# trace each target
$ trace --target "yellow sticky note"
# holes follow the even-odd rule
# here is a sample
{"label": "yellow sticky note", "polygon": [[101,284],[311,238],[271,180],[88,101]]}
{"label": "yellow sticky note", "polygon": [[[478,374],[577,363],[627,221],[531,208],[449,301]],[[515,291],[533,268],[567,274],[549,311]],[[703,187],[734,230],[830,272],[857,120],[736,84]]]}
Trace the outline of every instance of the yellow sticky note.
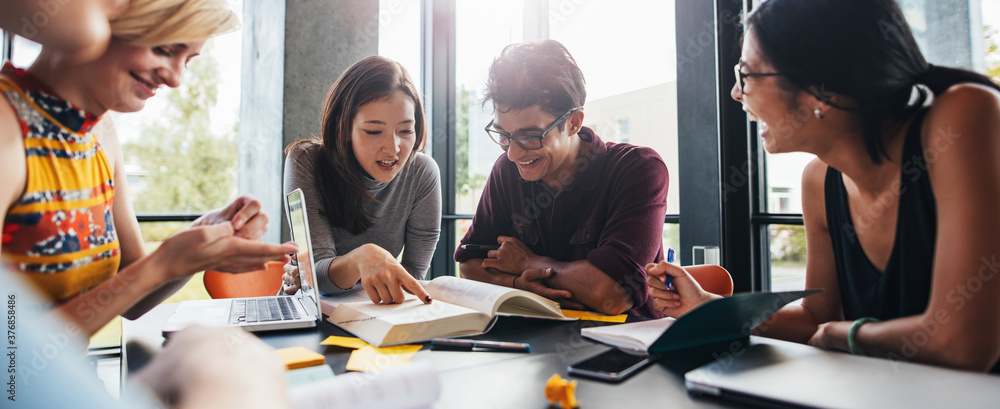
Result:
{"label": "yellow sticky note", "polygon": [[324,365],[324,356],[320,354],[303,347],[293,347],[281,349],[275,351],[285,364],[288,370]]}
{"label": "yellow sticky note", "polygon": [[379,348],[368,346],[363,347],[352,352],[346,365],[346,369],[350,371],[373,372],[379,372],[391,368],[408,364],[412,360],[412,356],[422,347],[419,345],[406,345],[402,346]]}
{"label": "yellow sticky note", "polygon": [[606,322],[623,323],[627,320],[627,315],[623,314],[612,316],[602,314],[594,312],[562,309],[563,315],[570,318],[576,318],[582,320]]}
{"label": "yellow sticky note", "polygon": [[366,346],[372,346],[365,341],[358,338],[350,337],[330,336],[320,343],[321,345],[338,346],[353,349],[357,349],[362,348]]}
{"label": "yellow sticky note", "polygon": [[411,356],[422,348],[422,345],[396,345],[398,346],[380,347],[372,347],[380,353],[390,355],[402,355],[407,354]]}

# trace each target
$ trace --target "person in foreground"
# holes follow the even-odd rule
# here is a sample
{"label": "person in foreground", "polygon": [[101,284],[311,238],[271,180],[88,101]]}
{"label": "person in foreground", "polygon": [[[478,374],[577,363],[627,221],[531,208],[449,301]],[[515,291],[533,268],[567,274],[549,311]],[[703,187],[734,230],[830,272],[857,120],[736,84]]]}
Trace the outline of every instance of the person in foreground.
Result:
{"label": "person in foreground", "polygon": [[[360,282],[373,303],[401,303],[404,299],[404,288],[425,302],[431,302],[431,298],[417,281],[426,275],[440,232],[441,195],[439,171],[433,159],[421,152],[427,133],[423,107],[416,87],[401,64],[373,55],[356,63],[339,77],[329,91],[322,116],[322,137],[298,141],[288,147],[284,173],[285,193],[301,188],[309,204],[307,211],[320,293],[327,294],[343,292]],[[297,269],[287,264],[284,282],[295,284]],[[294,292],[298,288],[286,285],[284,292]]]}
{"label": "person in foreground", "polygon": [[653,149],[621,143],[604,142],[589,128],[583,126],[586,94],[583,74],[566,48],[552,39],[507,46],[490,67],[486,96],[494,105],[495,118],[485,130],[504,151],[493,166],[470,228],[460,243],[464,245],[498,245],[498,249],[486,251],[460,247],[454,252],[464,278],[527,290],[555,300],[569,308],[590,308],[606,314],[630,313],[648,317],[659,316],[648,302],[643,265],[662,259],[662,227],[665,215],[668,176],[665,164]]}
{"label": "person in foreground", "polygon": [[0,210],[3,214],[2,261],[39,287],[65,317],[89,337],[117,315],[137,318],[182,286],[192,274],[209,268],[234,272],[260,269],[269,260],[288,261],[288,253],[296,251],[295,244],[274,245],[257,242],[266,229],[267,218],[257,201],[245,196],[196,220],[191,228],[166,239],[158,249],[147,256],[128,194],[122,152],[112,126],[100,120],[107,111],[131,112],[140,110],[161,85],[178,87],[185,62],[196,56],[208,37],[238,28],[235,14],[219,0],[135,0],[110,23],[112,36],[105,52],[97,59],[79,64],[66,56],[64,49],[45,46],[36,61],[26,70],[5,64],[0,74],[0,172],[6,179],[0,187]]}
{"label": "person in foreground", "polygon": [[273,408],[289,408],[287,384],[284,378],[285,369],[273,349],[251,334],[235,328],[211,328],[192,326],[174,334],[164,349],[153,355],[140,371],[132,372],[127,385],[128,391],[113,399],[95,374],[93,364],[81,351],[86,349],[87,338],[81,337],[77,326],[62,320],[61,316],[46,313],[49,301],[26,281],[23,274],[13,274],[0,265],[0,286],[9,308],[13,308],[13,319],[21,325],[14,329],[17,336],[9,340],[11,359],[9,393],[4,400],[15,407],[39,408],[85,407],[116,408],[165,407],[162,402],[169,402],[178,408],[210,407],[215,408],[242,408],[254,406]]}
{"label": "person in foreground", "polygon": [[77,0],[73,1],[5,1],[0,4],[0,28],[48,47],[61,50],[62,54],[79,63],[95,59],[102,54],[108,45],[111,31],[109,21],[122,13],[128,5],[128,0]]}
{"label": "person in foreground", "polygon": [[[756,123],[765,147],[770,153],[802,151],[818,155],[803,172],[803,214],[807,238],[806,288],[825,290],[783,309],[755,330],[758,334],[859,354],[973,370],[1000,372],[1000,281],[998,277],[1000,246],[1000,161],[1000,88],[986,77],[967,71],[927,64],[895,0],[826,0],[818,1],[770,0],[748,15],[741,62],[736,68],[737,83],[731,94]],[[668,316],[678,316],[714,296],[703,291],[682,268],[662,263],[648,266],[654,307]],[[673,288],[667,291],[662,276],[673,276]]]}

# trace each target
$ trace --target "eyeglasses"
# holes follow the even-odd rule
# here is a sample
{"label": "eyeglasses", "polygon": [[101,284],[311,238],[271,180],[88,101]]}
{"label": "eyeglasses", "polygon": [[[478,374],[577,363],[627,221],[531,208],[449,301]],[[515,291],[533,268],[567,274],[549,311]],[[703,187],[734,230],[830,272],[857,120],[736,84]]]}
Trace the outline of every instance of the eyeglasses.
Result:
{"label": "eyeglasses", "polygon": [[505,150],[509,149],[511,139],[520,147],[525,150],[537,150],[542,148],[542,139],[558,126],[565,122],[572,113],[583,107],[577,107],[569,110],[550,125],[543,133],[536,135],[514,135],[495,129],[493,119],[485,128],[485,130],[492,140]]}
{"label": "eyeglasses", "polygon": [[734,66],[735,76],[736,74],[738,88],[741,94],[746,94],[745,89],[745,79],[748,77],[759,77],[782,76],[786,74],[782,73],[744,73],[742,69],[745,63],[741,62]]}

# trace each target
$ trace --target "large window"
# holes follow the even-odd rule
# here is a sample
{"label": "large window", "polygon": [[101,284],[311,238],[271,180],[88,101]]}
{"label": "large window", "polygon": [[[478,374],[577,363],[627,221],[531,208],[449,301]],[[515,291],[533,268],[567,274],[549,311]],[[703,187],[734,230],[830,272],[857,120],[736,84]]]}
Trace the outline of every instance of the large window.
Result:
{"label": "large window", "polygon": [[[549,2],[548,37],[562,42],[573,55],[584,74],[587,82],[587,101],[585,107],[585,125],[592,128],[603,140],[650,147],[656,150],[666,163],[670,175],[667,214],[679,214],[677,103],[674,1],[650,0],[620,2],[559,0]],[[679,250],[679,224],[664,225],[664,245]],[[678,261],[684,262],[685,255],[678,251]]]}
{"label": "large window", "polygon": [[386,0],[379,0],[378,25],[379,29],[378,54],[401,63],[418,86],[421,84],[422,67],[421,28],[421,1]]}
{"label": "large window", "polygon": [[[493,60],[506,45],[523,41],[524,1],[499,2],[487,0],[456,1],[455,103],[456,155],[455,176],[455,214],[474,214],[489,173],[495,161],[504,152],[482,131],[492,118],[492,106],[483,102],[488,71]],[[461,221],[459,226],[469,224]]]}

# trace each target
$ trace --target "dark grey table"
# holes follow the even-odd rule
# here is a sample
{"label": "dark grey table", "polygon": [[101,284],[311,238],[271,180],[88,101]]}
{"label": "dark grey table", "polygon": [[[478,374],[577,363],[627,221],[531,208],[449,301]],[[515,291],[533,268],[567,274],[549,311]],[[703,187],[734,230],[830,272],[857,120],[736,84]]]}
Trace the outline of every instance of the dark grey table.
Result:
{"label": "dark grey table", "polygon": [[[566,371],[568,365],[604,351],[610,348],[590,341],[580,335],[581,328],[605,324],[587,321],[564,322],[501,316],[489,333],[477,338],[506,341],[527,342],[531,344],[531,353],[431,351],[428,345],[414,355],[413,360],[430,362],[440,374],[441,396],[434,408],[487,408],[496,409],[547,408],[548,403],[543,394],[545,381],[555,373],[570,379]],[[689,396],[683,386],[683,373],[712,360],[710,350],[667,357],[618,385],[578,378],[577,397],[583,409],[648,407],[691,408],[735,407],[729,403],[706,398]],[[326,362],[337,374],[344,373],[351,349],[319,345],[328,335],[351,336],[324,320],[314,329],[256,333],[264,342],[276,348],[301,346],[323,354]],[[163,340],[160,329],[177,304],[162,304],[136,321],[123,319],[123,341],[140,340],[150,345],[160,345]],[[127,376],[129,357],[127,348],[123,348],[123,381]]]}

